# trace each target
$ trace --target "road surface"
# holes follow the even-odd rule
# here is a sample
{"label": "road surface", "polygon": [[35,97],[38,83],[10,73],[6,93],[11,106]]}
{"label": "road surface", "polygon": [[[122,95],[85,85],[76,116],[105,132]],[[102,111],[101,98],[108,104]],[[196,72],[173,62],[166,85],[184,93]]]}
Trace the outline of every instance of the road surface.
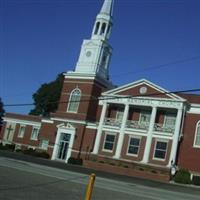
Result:
{"label": "road surface", "polygon": [[[3,157],[0,157],[0,200],[66,200],[84,200],[85,192],[88,179],[88,175],[50,167]],[[174,185],[173,189],[163,189],[163,188],[147,186],[132,182],[127,182],[118,180],[114,180],[106,178],[96,177],[94,192],[93,191],[92,200],[163,200],[200,200],[200,188],[198,189],[185,188],[181,189],[178,186]]]}

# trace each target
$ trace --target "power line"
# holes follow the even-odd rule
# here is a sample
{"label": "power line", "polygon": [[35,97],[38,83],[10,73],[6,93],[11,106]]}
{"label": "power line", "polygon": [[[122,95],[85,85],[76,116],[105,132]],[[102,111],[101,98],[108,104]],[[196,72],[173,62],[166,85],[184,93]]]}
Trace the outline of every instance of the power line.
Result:
{"label": "power line", "polygon": [[173,65],[187,62],[195,60],[200,60],[200,56],[195,56],[193,57],[180,60],[178,60],[164,64],[157,65],[149,67],[145,69],[136,71],[135,72],[133,71],[128,72],[124,73],[116,74],[110,76],[114,77],[118,77],[123,76],[130,74],[134,74],[133,73],[135,74],[151,70],[158,69],[166,67],[173,66]]}
{"label": "power line", "polygon": [[[102,100],[110,100],[115,99],[128,98],[141,97],[156,96],[166,94],[164,95],[171,94],[185,93],[194,92],[199,92],[200,90],[200,88],[193,88],[195,89],[182,90],[167,92],[157,92],[148,94],[140,95],[142,94],[136,95],[119,96],[118,97],[114,96],[115,97],[102,97],[90,99],[85,99],[78,101],[61,101],[49,102],[46,104],[41,104],[41,105],[58,104],[62,104],[72,102],[70,103],[81,102],[92,102]],[[29,106],[33,106],[37,104],[31,103],[20,103],[18,104],[5,104],[4,107],[18,107]]]}
{"label": "power line", "polygon": [[[177,64],[182,63],[183,63],[195,60],[200,60],[200,56],[194,56],[192,57],[180,60],[173,61],[165,64],[162,64],[149,67],[145,69],[134,71],[132,71],[124,73],[116,74],[110,76],[112,77],[121,77],[126,75],[133,74],[141,73],[147,71],[161,68],[166,67]],[[24,93],[14,94],[12,95],[16,96],[22,96],[23,94],[23,97],[26,93],[22,92]],[[10,94],[5,96],[3,97],[6,98],[10,96]],[[26,106],[31,106],[27,104],[28,105],[23,105]],[[51,80],[49,83],[52,82]]]}

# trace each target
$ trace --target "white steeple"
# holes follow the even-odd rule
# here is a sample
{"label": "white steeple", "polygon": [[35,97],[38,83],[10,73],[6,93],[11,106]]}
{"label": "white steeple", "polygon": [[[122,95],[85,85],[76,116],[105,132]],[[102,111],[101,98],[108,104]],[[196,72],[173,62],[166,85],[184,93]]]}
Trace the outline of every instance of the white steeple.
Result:
{"label": "white steeple", "polygon": [[113,20],[112,18],[113,12],[113,0],[105,0],[100,12],[97,16],[96,19],[92,34],[92,38],[95,39],[102,39],[104,40],[109,39],[110,34]]}
{"label": "white steeple", "polygon": [[113,0],[105,0],[101,10],[100,13],[105,14],[111,16],[113,15]]}
{"label": "white steeple", "polygon": [[104,81],[108,81],[109,77],[108,74],[109,70],[108,69],[111,56],[112,52],[112,48],[111,47],[108,43],[108,41],[111,31],[113,23],[113,17],[112,19],[113,11],[113,1],[115,0],[104,0],[104,3],[99,13],[96,18],[93,29],[91,39],[87,40],[84,40],[81,49],[80,55],[74,72],[70,73],[73,74],[78,74],[81,76],[89,76],[98,77],[104,80]]}

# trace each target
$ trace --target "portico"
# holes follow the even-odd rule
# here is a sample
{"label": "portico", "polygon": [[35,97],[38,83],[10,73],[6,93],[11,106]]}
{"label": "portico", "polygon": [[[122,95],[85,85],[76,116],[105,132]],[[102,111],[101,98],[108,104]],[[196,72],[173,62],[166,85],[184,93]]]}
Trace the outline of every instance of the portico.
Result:
{"label": "portico", "polygon": [[[98,128],[93,154],[98,154],[100,150],[100,143],[102,143],[102,136],[111,133],[115,133],[116,137],[110,142],[108,137],[103,139],[104,143],[103,146],[107,142],[113,143],[113,148],[115,142],[116,150],[113,149],[113,154],[111,157],[115,159],[123,159],[122,154],[123,151],[131,152],[131,147],[133,149],[137,147],[139,152],[140,148],[144,149],[142,158],[140,162],[144,164],[149,164],[153,158],[157,162],[165,162],[165,166],[170,167],[172,161],[176,161],[176,155],[181,128],[181,124],[183,112],[184,100],[179,98],[164,98],[148,97],[112,96],[103,96],[99,103],[102,107],[102,111]],[[124,140],[125,136],[136,138],[145,137],[145,144],[143,147],[139,144],[141,140],[139,142],[129,139],[129,146],[124,147]]]}

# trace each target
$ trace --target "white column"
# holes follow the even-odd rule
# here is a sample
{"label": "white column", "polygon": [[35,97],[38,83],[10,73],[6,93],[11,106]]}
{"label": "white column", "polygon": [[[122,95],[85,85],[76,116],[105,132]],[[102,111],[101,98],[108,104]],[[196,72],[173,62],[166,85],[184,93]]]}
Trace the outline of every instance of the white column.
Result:
{"label": "white column", "polygon": [[147,133],[147,137],[145,147],[143,158],[142,163],[148,163],[150,153],[152,141],[152,137],[154,128],[155,120],[157,111],[157,107],[153,107],[152,110],[150,122],[149,127],[149,129]]}
{"label": "white column", "polygon": [[51,160],[55,160],[56,158],[59,146],[60,135],[61,135],[59,130],[58,129],[55,142],[52,155]]}
{"label": "white column", "polygon": [[99,125],[97,130],[97,134],[96,136],[94,148],[92,153],[94,154],[98,154],[100,143],[102,132],[103,126],[105,119],[107,108],[108,104],[106,103],[104,103],[103,106],[100,119]]}
{"label": "white column", "polygon": [[174,164],[174,161],[175,163],[177,151],[179,139],[180,132],[181,126],[182,117],[183,109],[178,109],[177,114],[175,127],[175,131],[174,132],[172,144],[170,157],[168,165],[169,168],[171,166],[171,162],[172,160]]}
{"label": "white column", "polygon": [[119,135],[117,145],[116,152],[114,156],[113,157],[113,158],[118,159],[120,158],[121,154],[122,147],[123,145],[124,137],[124,133],[126,126],[127,119],[129,111],[129,104],[126,104],[125,107],[123,116],[121,126]]}

